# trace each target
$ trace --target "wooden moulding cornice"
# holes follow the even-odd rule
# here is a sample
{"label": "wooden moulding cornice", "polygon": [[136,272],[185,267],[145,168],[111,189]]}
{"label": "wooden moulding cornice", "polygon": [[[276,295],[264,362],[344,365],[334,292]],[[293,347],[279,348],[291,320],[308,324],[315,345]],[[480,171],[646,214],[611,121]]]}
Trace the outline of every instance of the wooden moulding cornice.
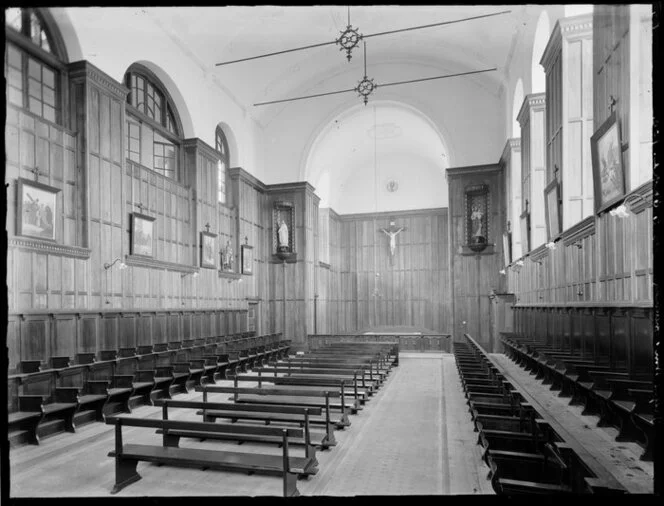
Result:
{"label": "wooden moulding cornice", "polygon": [[537,262],[549,256],[549,250],[545,245],[541,245],[535,249],[530,252],[530,258],[533,262]]}
{"label": "wooden moulding cornice", "polygon": [[629,203],[630,209],[634,214],[642,211],[647,207],[653,207],[653,182],[651,180],[631,191],[623,200]]}
{"label": "wooden moulding cornice", "polygon": [[359,213],[340,215],[337,214],[339,221],[351,221],[371,219],[393,218],[397,219],[402,217],[411,216],[420,216],[443,215],[447,214],[448,208],[434,208],[413,210],[393,211],[385,211],[373,213]]}
{"label": "wooden moulding cornice", "polygon": [[468,175],[485,174],[491,174],[495,172],[499,172],[503,169],[499,163],[495,163],[493,164],[488,164],[469,166],[458,167],[450,168],[446,169],[446,177],[451,178],[460,177]]}
{"label": "wooden moulding cornice", "polygon": [[190,138],[183,141],[183,146],[185,149],[190,148],[194,148],[210,159],[219,160],[219,154],[216,150],[199,138]]}
{"label": "wooden moulding cornice", "polygon": [[294,191],[300,191],[304,190],[309,192],[314,193],[315,189],[310,183],[305,181],[303,182],[299,182],[281,183],[270,185],[266,185],[267,192],[272,193]]}
{"label": "wooden moulding cornice", "polygon": [[569,246],[595,233],[595,216],[593,215],[586,218],[573,226],[562,233],[561,238],[564,245]]}
{"label": "wooden moulding cornice", "polygon": [[125,264],[133,266],[160,269],[185,273],[192,273],[199,272],[199,267],[183,264],[168,262],[146,257],[134,255],[125,255]]}
{"label": "wooden moulding cornice", "polygon": [[64,318],[69,317],[85,318],[97,316],[110,317],[114,316],[120,317],[126,314],[136,317],[139,316],[165,316],[177,314],[180,315],[189,315],[195,312],[212,312],[216,313],[234,311],[247,311],[247,309],[213,308],[191,308],[187,309],[177,308],[135,308],[124,310],[120,308],[108,309],[73,310],[65,309],[60,310],[50,309],[33,309],[22,311],[13,311],[8,314],[8,318],[19,319],[44,320],[50,318]]}
{"label": "wooden moulding cornice", "polygon": [[540,63],[544,68],[547,73],[557,54],[561,51],[563,38],[572,37],[584,37],[592,34],[593,22],[592,14],[584,14],[558,20],[555,25],[541,59]]}
{"label": "wooden moulding cornice", "polygon": [[248,184],[253,187],[257,190],[264,193],[267,191],[267,186],[261,181],[251,174],[246,171],[240,167],[228,168],[229,176],[233,179],[238,179]]}
{"label": "wooden moulding cornice", "polygon": [[653,302],[617,302],[599,301],[597,302],[580,302],[558,303],[529,303],[517,304],[512,307],[522,309],[534,308],[532,309],[557,308],[566,308],[577,309],[584,308],[593,309],[593,308],[610,310],[615,309],[627,310],[632,309],[641,309],[645,310],[649,309],[653,309]]}
{"label": "wooden moulding cornice", "polygon": [[537,93],[535,94],[530,94],[526,96],[523,103],[517,116],[517,120],[522,127],[529,114],[531,110],[536,109],[545,109],[545,101],[546,93]]}
{"label": "wooden moulding cornice", "polygon": [[507,140],[507,141],[501,155],[500,162],[504,164],[507,160],[511,159],[512,152],[520,152],[521,146],[521,138],[511,138]]}
{"label": "wooden moulding cornice", "polygon": [[124,84],[120,83],[98,68],[85,60],[81,60],[68,65],[70,80],[74,81],[84,79],[89,79],[98,85],[111,92],[122,101],[126,100],[126,97],[130,91]]}
{"label": "wooden moulding cornice", "polygon": [[9,238],[8,245],[11,248],[33,251],[40,253],[56,255],[82,259],[90,259],[91,249],[75,246],[71,246],[19,236]]}

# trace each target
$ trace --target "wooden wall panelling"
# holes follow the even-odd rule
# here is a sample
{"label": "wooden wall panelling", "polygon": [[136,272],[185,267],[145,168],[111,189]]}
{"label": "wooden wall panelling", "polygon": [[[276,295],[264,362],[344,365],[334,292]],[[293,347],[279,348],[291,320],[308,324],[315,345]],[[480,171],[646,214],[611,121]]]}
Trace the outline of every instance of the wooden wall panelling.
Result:
{"label": "wooden wall panelling", "polygon": [[570,318],[571,349],[571,350],[575,355],[580,357],[585,355],[584,340],[584,308],[570,308],[569,312]]}
{"label": "wooden wall panelling", "polygon": [[76,315],[70,314],[56,314],[52,316],[51,348],[51,356],[65,356],[73,359],[77,351],[77,330],[78,328]]}
{"label": "wooden wall panelling", "polygon": [[101,325],[100,340],[101,350],[117,350],[120,346],[120,342],[118,338],[119,328],[119,313],[104,313],[101,317]]}
{"label": "wooden wall panelling", "polygon": [[139,339],[137,339],[137,314],[122,312],[120,319],[120,322],[119,348],[136,348],[139,343]]}
{"label": "wooden wall panelling", "polygon": [[7,323],[6,338],[8,369],[9,374],[15,373],[18,365],[21,360],[21,342],[20,338],[21,328],[21,321],[19,316],[13,315],[12,316],[8,315]]}
{"label": "wooden wall panelling", "polygon": [[77,353],[96,353],[101,349],[101,342],[99,334],[100,319],[98,314],[81,314],[79,317],[79,327],[77,349]]}
{"label": "wooden wall panelling", "polygon": [[166,341],[159,340],[163,337],[153,333],[153,316],[140,312],[136,318],[136,337],[137,335],[136,344],[138,346],[144,346],[164,342]]}
{"label": "wooden wall panelling", "polygon": [[600,360],[600,356],[598,342],[598,335],[596,331],[596,323],[593,310],[588,307],[584,307],[581,311],[582,339],[583,339],[583,350],[584,356],[588,356],[596,360]]}
{"label": "wooden wall panelling", "polygon": [[631,310],[630,315],[631,325],[630,334],[631,340],[629,348],[630,352],[629,373],[652,373],[654,368],[653,361],[653,309],[636,308]]}
{"label": "wooden wall panelling", "polygon": [[22,317],[20,331],[21,346],[20,344],[21,361],[37,360],[41,360],[43,364],[46,364],[51,353],[50,346],[50,322],[47,315],[30,315]]}
{"label": "wooden wall panelling", "polygon": [[630,332],[630,324],[628,312],[623,308],[613,308],[610,312],[611,335],[610,333],[611,343],[610,349],[611,365],[614,367],[627,367],[629,359],[628,352],[631,339]]}
{"label": "wooden wall panelling", "polygon": [[605,308],[597,308],[594,310],[595,322],[596,346],[595,350],[597,359],[605,361],[609,361],[611,357],[611,331],[610,324],[611,324],[609,311]]}

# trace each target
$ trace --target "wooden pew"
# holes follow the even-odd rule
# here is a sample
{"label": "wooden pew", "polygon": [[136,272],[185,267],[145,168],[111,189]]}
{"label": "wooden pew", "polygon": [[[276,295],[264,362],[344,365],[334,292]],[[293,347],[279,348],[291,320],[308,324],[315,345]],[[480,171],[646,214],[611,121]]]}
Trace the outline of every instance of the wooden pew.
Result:
{"label": "wooden pew", "polygon": [[[325,408],[327,414],[329,411],[329,418],[319,420],[314,417],[310,417],[310,424],[325,424],[332,423],[339,430],[351,425],[347,410],[342,407],[346,406],[343,391],[327,390],[311,390],[271,387],[254,388],[238,387],[236,382],[234,387],[229,387],[217,385],[206,385],[196,388],[196,391],[206,393],[228,393],[233,394],[230,400],[237,404],[269,404]],[[334,406],[330,400],[332,398],[341,398],[341,403]],[[339,409],[339,418],[334,419],[332,413],[334,409]],[[320,398],[324,400],[313,400]]]}
{"label": "wooden pew", "polygon": [[[300,495],[296,485],[299,469],[303,469],[308,463],[307,459],[289,456],[289,437],[303,437],[303,429],[270,428],[266,427],[260,428],[264,434],[282,435],[283,456],[254,453],[245,453],[203,449],[183,448],[178,447],[175,438],[170,438],[168,434],[170,430],[186,430],[216,433],[250,432],[252,428],[241,428],[231,425],[203,422],[193,422],[122,417],[109,417],[105,423],[115,425],[115,450],[107,454],[115,459],[115,484],[111,492],[113,495],[141,478],[137,471],[138,461],[152,462],[165,465],[195,467],[210,469],[252,473],[279,474],[283,477],[283,497],[295,497]],[[122,426],[159,429],[163,430],[163,445],[123,444]]]}
{"label": "wooden pew", "polygon": [[[289,443],[297,445],[305,445],[306,456],[315,460],[315,446],[326,449],[336,444],[332,425],[329,421],[329,407],[326,416],[327,421],[326,425],[327,433],[310,433],[310,416],[321,416],[324,411],[320,408],[290,406],[247,404],[239,406],[234,403],[227,403],[211,402],[207,400],[207,393],[205,391],[203,401],[169,400],[156,401],[165,409],[174,408],[199,409],[195,414],[201,414],[204,422],[214,422],[217,418],[230,419],[232,424],[240,420],[264,421],[266,425],[270,425],[274,422],[280,423],[298,423],[305,431],[303,439],[293,438]],[[217,434],[209,435],[191,432],[181,433],[170,430],[170,434],[203,439],[211,439],[234,440],[240,443],[246,441],[272,443],[281,444],[281,438],[269,435],[259,434]],[[291,418],[283,419],[272,416],[276,414],[282,414],[295,415]]]}
{"label": "wooden pew", "polygon": [[236,381],[257,382],[259,387],[262,387],[263,383],[273,384],[279,386],[318,387],[330,387],[338,389],[341,393],[341,400],[340,409],[344,410],[348,409],[351,414],[355,414],[363,408],[358,398],[357,381],[354,381],[352,385],[354,399],[347,403],[346,401],[348,396],[345,389],[346,380],[342,378],[318,378],[310,376],[302,377],[283,377],[261,376],[259,372],[259,376],[250,376],[248,375],[236,376]]}
{"label": "wooden pew", "polygon": [[[298,369],[283,367],[276,367],[259,367],[254,370],[261,378],[272,372],[273,377],[292,378],[303,378],[307,377],[315,379],[342,379],[355,385],[354,389],[357,393],[356,397],[363,403],[367,395],[372,395],[379,387],[378,381],[373,381],[366,377],[365,370],[324,369],[309,368],[305,369]],[[284,376],[276,376],[281,373]],[[362,389],[361,396],[359,390]]]}

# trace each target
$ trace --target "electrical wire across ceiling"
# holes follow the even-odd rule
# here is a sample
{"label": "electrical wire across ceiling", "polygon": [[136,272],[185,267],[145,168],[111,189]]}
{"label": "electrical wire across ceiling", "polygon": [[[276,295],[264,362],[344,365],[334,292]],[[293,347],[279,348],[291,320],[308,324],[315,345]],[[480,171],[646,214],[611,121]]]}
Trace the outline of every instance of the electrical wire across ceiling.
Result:
{"label": "electrical wire across ceiling", "polygon": [[498,70],[496,68],[492,68],[453,74],[442,75],[403,81],[399,81],[380,84],[375,83],[373,79],[368,78],[366,68],[366,40],[364,43],[364,76],[355,87],[346,89],[310,95],[264,102],[255,103],[254,106],[260,106],[313,98],[356,91],[363,99],[365,106],[368,102],[368,98],[379,86],[384,87],[400,85],[420,82],[447,78],[464,76]]}
{"label": "electrical wire across ceiling", "polygon": [[353,27],[350,20],[350,7],[348,7],[348,23],[346,29],[340,32],[340,36],[336,39],[332,41],[308,45],[234,60],[217,63],[214,66],[221,66],[243,62],[299,51],[336,44],[340,46],[340,51],[346,50],[347,61],[350,61],[352,57],[352,52],[363,39],[416,30],[454,24],[469,21],[510,13],[510,10],[454,20],[415,26],[369,34],[361,34],[358,28]]}

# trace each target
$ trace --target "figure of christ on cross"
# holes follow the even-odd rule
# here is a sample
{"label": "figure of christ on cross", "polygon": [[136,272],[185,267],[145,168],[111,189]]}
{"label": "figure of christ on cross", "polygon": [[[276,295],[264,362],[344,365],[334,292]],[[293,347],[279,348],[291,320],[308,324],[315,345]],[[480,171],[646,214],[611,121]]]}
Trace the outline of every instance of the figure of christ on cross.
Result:
{"label": "figure of christ on cross", "polygon": [[393,258],[395,253],[396,245],[396,236],[402,231],[406,229],[404,227],[400,227],[394,231],[394,226],[395,226],[394,222],[390,222],[390,229],[381,228],[380,230],[384,233],[389,237],[389,241],[391,257]]}

